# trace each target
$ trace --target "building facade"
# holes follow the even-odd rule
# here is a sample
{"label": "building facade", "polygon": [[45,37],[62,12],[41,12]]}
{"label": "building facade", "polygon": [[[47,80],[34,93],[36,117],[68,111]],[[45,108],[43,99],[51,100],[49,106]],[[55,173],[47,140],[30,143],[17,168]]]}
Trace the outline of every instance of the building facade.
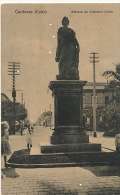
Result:
{"label": "building facade", "polygon": [[[92,130],[93,122],[93,84],[92,82],[88,82],[84,87],[83,92],[83,123],[85,127]],[[107,86],[107,83],[99,82],[100,83],[96,83],[96,109],[98,109],[106,107],[112,97],[112,96],[111,92],[109,92],[105,90],[105,86]],[[97,122],[102,122],[103,118],[101,116],[97,116]]]}
{"label": "building facade", "polygon": [[38,123],[37,121],[38,125],[47,127],[51,127],[52,125],[52,112],[50,111],[45,111],[47,112],[43,112],[43,113],[38,119]]}

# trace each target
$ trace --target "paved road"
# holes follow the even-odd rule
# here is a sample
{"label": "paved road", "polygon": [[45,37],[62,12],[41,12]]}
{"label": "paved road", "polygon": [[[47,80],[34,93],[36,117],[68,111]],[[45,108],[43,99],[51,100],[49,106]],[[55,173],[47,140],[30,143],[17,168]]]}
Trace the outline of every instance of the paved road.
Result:
{"label": "paved road", "polygon": [[112,195],[116,194],[116,195],[120,194],[120,172],[119,167],[85,167],[83,168],[79,167],[75,167],[73,168],[59,168],[25,169],[4,169],[3,172],[6,176],[7,177],[3,179],[2,184],[2,194],[5,195],[10,195],[15,194],[20,195],[39,195],[37,194],[44,195],[55,195],[60,194],[62,195],[67,194],[94,195]]}
{"label": "paved road", "polygon": [[[2,179],[2,195],[14,195],[12,194],[21,195],[56,195],[60,194],[64,195],[68,194],[69,195],[73,194],[74,195],[116,195],[120,194],[120,166],[118,167],[96,166],[98,167],[84,167],[62,168],[39,168],[33,169],[3,168],[3,160],[2,158],[2,172],[4,177]],[[33,139],[33,146],[36,147],[39,145],[39,139],[41,143],[49,143],[49,137],[52,132],[50,129],[40,128],[36,127],[35,132]],[[13,151],[26,148],[26,140],[24,134],[23,136],[17,135],[13,135],[15,136],[10,136],[10,141],[11,147]],[[105,138],[107,143],[112,147],[111,145],[114,145],[109,138]],[[100,142],[100,136],[99,139]],[[114,143],[114,139],[113,140]]]}

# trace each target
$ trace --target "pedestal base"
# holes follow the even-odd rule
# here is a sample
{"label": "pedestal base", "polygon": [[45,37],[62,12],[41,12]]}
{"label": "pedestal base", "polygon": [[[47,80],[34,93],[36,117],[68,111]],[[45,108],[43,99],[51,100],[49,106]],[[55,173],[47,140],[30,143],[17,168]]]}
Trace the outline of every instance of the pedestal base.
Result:
{"label": "pedestal base", "polygon": [[51,136],[51,144],[65,144],[80,143],[89,143],[89,137],[85,132],[83,133],[75,134],[71,135],[67,134],[60,134]]}

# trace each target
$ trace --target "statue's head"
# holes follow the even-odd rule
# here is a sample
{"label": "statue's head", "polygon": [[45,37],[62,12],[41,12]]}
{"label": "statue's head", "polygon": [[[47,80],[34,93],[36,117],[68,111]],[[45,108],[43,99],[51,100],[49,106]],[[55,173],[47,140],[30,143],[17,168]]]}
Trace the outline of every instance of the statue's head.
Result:
{"label": "statue's head", "polygon": [[63,17],[62,22],[63,27],[64,26],[68,26],[69,24],[69,19],[67,17]]}

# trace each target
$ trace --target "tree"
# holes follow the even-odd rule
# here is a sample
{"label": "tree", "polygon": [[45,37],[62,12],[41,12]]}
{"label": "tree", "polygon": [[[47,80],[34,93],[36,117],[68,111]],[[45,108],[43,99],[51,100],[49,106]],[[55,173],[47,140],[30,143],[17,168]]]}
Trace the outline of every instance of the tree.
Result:
{"label": "tree", "polygon": [[112,77],[117,81],[120,82],[120,62],[119,64],[115,64],[116,67],[114,72],[113,70],[110,71],[105,71],[103,74],[103,76]]}
{"label": "tree", "polygon": [[120,63],[118,64],[116,64],[116,66],[115,71],[105,71],[103,74],[103,76],[107,77],[107,78],[109,77],[113,79],[111,80],[110,80],[108,84],[105,88],[106,91],[108,91],[112,92],[112,101],[116,100],[114,101],[116,102],[120,102]]}
{"label": "tree", "polygon": [[[2,102],[1,103],[1,120],[4,121],[8,121],[10,126],[10,133],[12,133],[12,126],[14,119],[14,115],[13,102],[9,101],[4,101]],[[15,108],[16,112],[15,119],[16,121],[23,120],[27,117],[27,111],[24,106],[24,105],[21,104],[17,102],[16,104],[15,102]]]}
{"label": "tree", "polygon": [[105,119],[108,129],[108,130],[113,129],[117,130],[118,133],[120,128],[119,122],[120,120],[120,63],[118,64],[116,64],[116,66],[115,71],[105,71],[103,74],[103,76],[110,77],[114,79],[110,80],[108,84],[105,88],[105,90],[110,92],[112,93],[112,97],[110,103],[103,109],[101,113],[102,115]]}
{"label": "tree", "polygon": [[[13,104],[14,103],[10,102],[4,101],[6,102],[2,102],[1,105],[1,120],[4,121],[4,120],[6,121],[10,121],[12,120],[14,116],[13,109]],[[22,104],[18,103],[15,104],[16,111],[16,115],[15,119],[18,120],[24,120],[27,116],[27,111]]]}

